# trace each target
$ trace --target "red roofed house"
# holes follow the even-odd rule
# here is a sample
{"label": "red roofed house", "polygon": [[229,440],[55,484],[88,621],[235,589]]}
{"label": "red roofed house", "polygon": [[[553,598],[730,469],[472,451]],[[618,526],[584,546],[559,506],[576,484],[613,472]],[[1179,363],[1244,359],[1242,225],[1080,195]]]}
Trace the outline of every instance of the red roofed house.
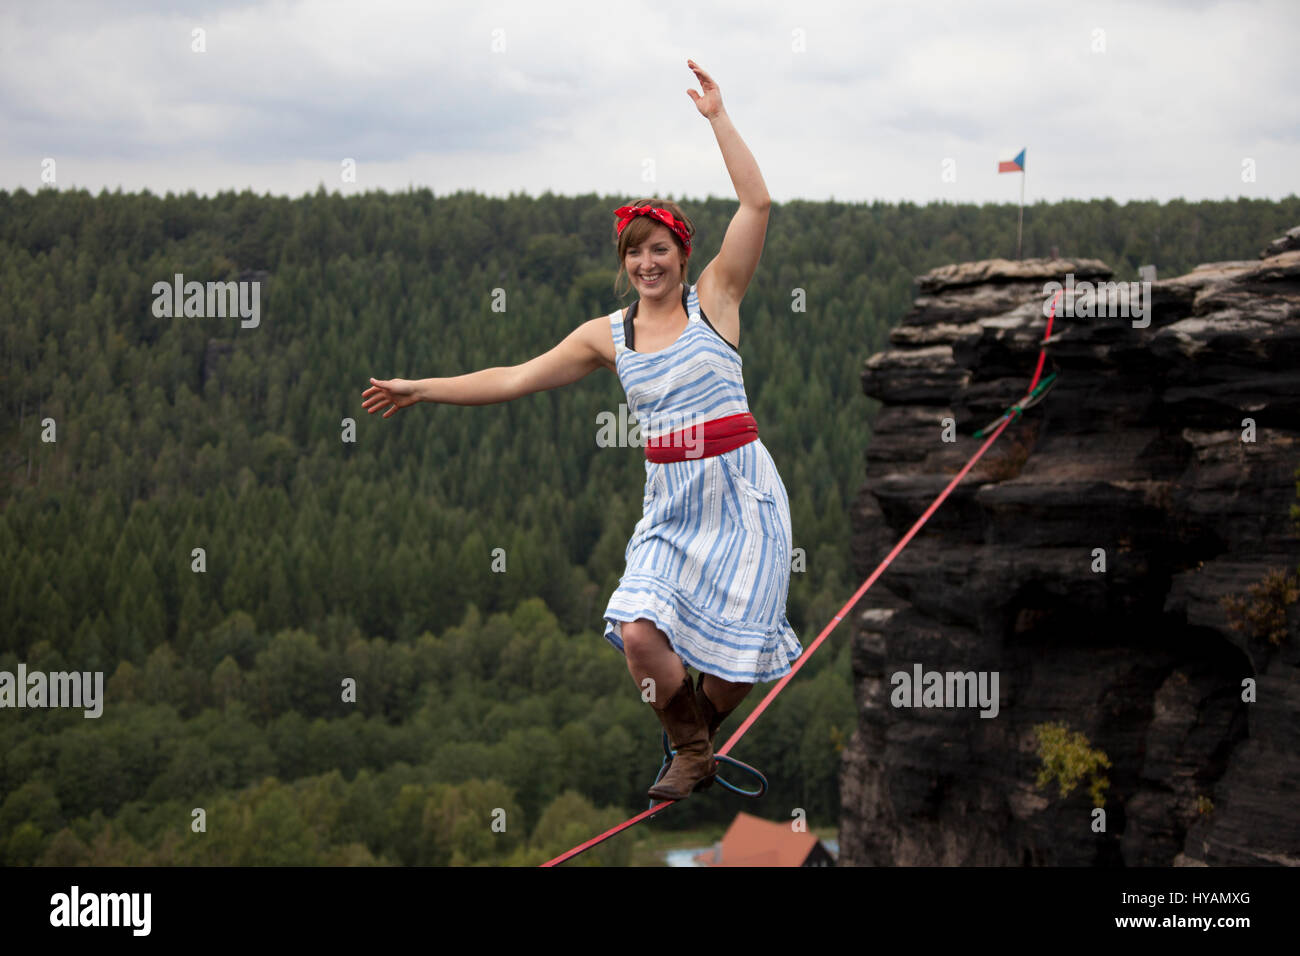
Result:
{"label": "red roofed house", "polygon": [[704,866],[781,866],[785,867],[834,866],[834,859],[813,833],[793,831],[791,823],[773,822],[742,812],[737,815],[719,843],[711,850],[695,855],[695,861]]}

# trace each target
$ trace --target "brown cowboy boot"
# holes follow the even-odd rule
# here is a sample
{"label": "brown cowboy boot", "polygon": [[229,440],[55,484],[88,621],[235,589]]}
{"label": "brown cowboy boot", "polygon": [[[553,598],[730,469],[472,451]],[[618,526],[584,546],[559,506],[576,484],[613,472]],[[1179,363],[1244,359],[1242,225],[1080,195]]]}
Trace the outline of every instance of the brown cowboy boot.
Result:
{"label": "brown cowboy boot", "polygon": [[[707,725],[711,750],[712,750],[717,731],[723,721],[734,711],[734,707],[722,712],[717,711],[703,687],[704,675],[702,671],[698,676],[695,688],[695,695],[702,714]],[[699,785],[698,790],[706,789],[714,783],[712,776]]]}
{"label": "brown cowboy boot", "polygon": [[[711,750],[714,744],[717,731],[724,720],[734,711],[734,707],[722,712],[718,712],[702,687],[704,675],[701,671],[697,678],[694,693],[702,716],[707,726]],[[696,786],[695,790],[704,790],[712,786],[716,773],[703,780]],[[665,775],[671,768],[673,758],[669,757]]]}
{"label": "brown cowboy boot", "polygon": [[706,722],[698,703],[688,673],[682,683],[664,708],[656,711],[675,753],[666,772],[647,792],[651,798],[663,800],[680,800],[688,796],[704,782],[711,782],[717,771],[713,756]]}

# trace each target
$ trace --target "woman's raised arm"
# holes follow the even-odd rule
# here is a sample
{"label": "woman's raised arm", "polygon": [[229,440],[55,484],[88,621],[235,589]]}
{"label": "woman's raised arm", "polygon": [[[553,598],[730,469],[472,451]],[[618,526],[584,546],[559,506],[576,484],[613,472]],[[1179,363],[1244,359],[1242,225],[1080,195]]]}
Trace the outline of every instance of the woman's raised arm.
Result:
{"label": "woman's raised arm", "polygon": [[717,256],[707,265],[697,281],[702,290],[715,299],[735,305],[740,303],[756,270],[764,242],[771,200],[757,163],[727,114],[716,82],[691,59],[688,64],[700,81],[703,95],[687,90],[700,112],[711,123],[740,204],[725,234]]}

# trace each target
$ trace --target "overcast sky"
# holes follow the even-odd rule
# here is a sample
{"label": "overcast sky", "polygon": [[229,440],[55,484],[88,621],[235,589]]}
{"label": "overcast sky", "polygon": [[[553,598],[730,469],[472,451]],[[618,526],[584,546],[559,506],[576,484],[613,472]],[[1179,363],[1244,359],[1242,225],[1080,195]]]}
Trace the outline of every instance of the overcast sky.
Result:
{"label": "overcast sky", "polygon": [[[711,129],[685,91],[697,85],[685,62],[692,57],[717,81],[730,118],[753,151],[773,199],[1017,201],[1021,175],[996,173],[998,160],[1026,147],[1025,200],[1281,197],[1300,192],[1300,3],[1139,0],[1111,3],[998,0],[886,3],[761,0],[678,2],[523,0],[472,2],[77,2],[4,0],[0,20],[0,188],[35,190],[51,167],[58,188],[215,192],[243,188],[294,196],[316,190],[471,189],[491,195],[594,192],[620,196],[736,196]],[[343,179],[347,159],[355,160],[355,183]]]}

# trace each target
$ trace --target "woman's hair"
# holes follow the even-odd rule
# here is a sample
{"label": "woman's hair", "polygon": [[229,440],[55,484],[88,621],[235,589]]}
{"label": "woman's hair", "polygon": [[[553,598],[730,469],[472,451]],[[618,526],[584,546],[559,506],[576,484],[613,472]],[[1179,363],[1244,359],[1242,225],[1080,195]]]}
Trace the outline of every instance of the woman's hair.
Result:
{"label": "woman's hair", "polygon": [[[617,233],[617,222],[615,226],[615,238],[619,262],[619,269],[615,279],[615,292],[621,300],[631,288],[625,265],[627,252],[630,247],[643,244],[654,231],[654,227],[664,225],[659,220],[643,215],[637,215],[630,221],[621,234]],[[664,208],[685,225],[688,234],[694,242],[695,226],[675,202],[656,199],[641,199],[628,205],[637,206],[650,206]],[[681,253],[685,254],[685,248],[680,238],[673,232],[672,236]],[[682,279],[689,285],[687,270],[689,266],[689,257],[687,257]],[[626,284],[622,291],[619,291],[620,280],[624,280]]]}

